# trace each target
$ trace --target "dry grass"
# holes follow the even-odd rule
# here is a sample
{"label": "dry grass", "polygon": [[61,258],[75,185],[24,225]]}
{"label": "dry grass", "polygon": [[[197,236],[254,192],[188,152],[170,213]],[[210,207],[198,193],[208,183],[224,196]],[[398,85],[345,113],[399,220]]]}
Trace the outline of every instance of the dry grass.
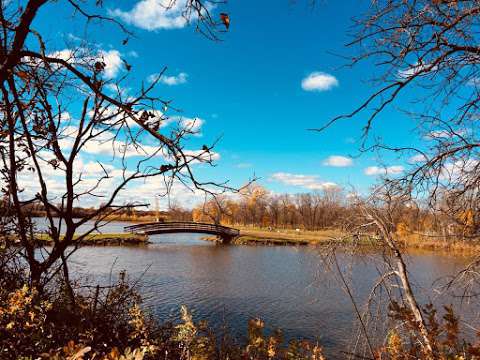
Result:
{"label": "dry grass", "polygon": [[238,244],[261,244],[284,245],[316,245],[324,243],[329,243],[345,237],[345,234],[338,230],[333,229],[317,231],[299,231],[288,229],[280,229],[272,230],[248,227],[236,227],[240,229],[240,235],[234,242]]}
{"label": "dry grass", "polygon": [[403,236],[399,237],[399,241],[402,246],[407,249],[418,249],[434,251],[445,251],[468,254],[473,253],[477,253],[480,248],[480,241],[476,240],[464,240],[452,239],[446,240],[439,237],[431,237],[414,234],[412,235]]}

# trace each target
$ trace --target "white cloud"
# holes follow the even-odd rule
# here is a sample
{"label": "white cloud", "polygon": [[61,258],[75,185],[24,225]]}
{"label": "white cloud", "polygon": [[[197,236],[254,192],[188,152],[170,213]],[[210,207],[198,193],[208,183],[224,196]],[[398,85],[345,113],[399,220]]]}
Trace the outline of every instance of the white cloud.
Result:
{"label": "white cloud", "polygon": [[303,90],[308,91],[326,91],[331,89],[339,85],[338,80],[332,75],[322,72],[313,72],[303,79],[301,85]]}
{"label": "white cloud", "polygon": [[404,171],[404,167],[399,165],[393,165],[395,166],[383,167],[373,166],[367,167],[364,171],[365,174],[369,176],[384,175],[396,175],[401,173]]}
{"label": "white cloud", "polygon": [[443,139],[450,139],[460,135],[461,136],[466,134],[466,131],[462,129],[454,130],[447,130],[442,129],[438,130],[434,130],[429,132],[424,138],[428,140]]}
{"label": "white cloud", "polygon": [[[200,136],[202,135],[201,130],[206,121],[198,117],[190,118],[191,117],[173,116],[168,116],[160,110],[152,109],[147,112],[153,116],[149,118],[143,123],[150,127],[157,125],[161,129],[171,126],[178,126],[178,129],[185,131],[188,135]],[[127,124],[131,128],[136,128],[140,125],[136,122],[122,110],[113,106],[97,109],[96,115],[96,120],[100,121],[104,124],[113,125],[116,127]],[[127,88],[120,88],[119,90],[115,84],[107,84],[106,87],[109,91],[122,92],[126,92],[130,90]],[[94,116],[94,112],[92,109],[87,112],[90,117]]]}
{"label": "white cloud", "polygon": [[122,64],[121,57],[119,51],[115,50],[110,50],[106,51],[102,50],[99,53],[106,65],[104,72],[105,77],[110,79],[116,77],[121,68]]}
{"label": "white cloud", "polygon": [[205,121],[199,118],[181,118],[179,122],[180,127],[189,133],[193,134],[197,136],[201,136],[201,128]]}
{"label": "white cloud", "polygon": [[353,160],[349,157],[342,156],[336,155],[332,155],[327,158],[323,163],[323,165],[335,167],[348,167],[353,165]]}
{"label": "white cloud", "polygon": [[[124,177],[132,175],[133,171],[127,168],[119,161],[98,157],[93,161],[84,161],[84,156],[89,156],[84,152],[74,160],[75,193],[79,194],[84,193],[77,201],[80,206],[98,206],[120,184]],[[171,197],[177,200],[183,205],[190,206],[202,199],[200,191],[188,191],[186,187],[176,180],[167,186],[162,175],[157,177],[133,181],[123,190],[118,195],[116,203],[121,204],[128,202],[139,202],[146,203],[153,202],[154,196],[165,195],[168,187]],[[62,163],[55,167],[49,162],[56,157],[51,151],[42,151],[39,162],[48,190],[48,197],[53,201],[62,197],[66,193],[65,180],[65,171]],[[32,172],[25,170],[19,174],[19,185],[23,190],[21,194],[24,199],[33,197],[40,189],[37,172]],[[213,152],[209,153],[202,150],[183,150],[190,165],[198,164],[202,160],[219,160],[220,154]],[[171,158],[166,157],[160,164],[170,162]]]}
{"label": "white cloud", "polygon": [[[76,199],[77,205],[85,207],[97,206],[112,194],[113,190],[118,187],[123,178],[123,169],[115,167],[109,163],[101,162],[102,166],[97,162],[90,162],[84,163],[81,159],[77,159],[74,166],[75,170],[74,178],[78,180],[81,173],[81,181],[75,181],[75,190],[76,194],[85,193]],[[204,199],[203,192],[196,190],[192,191],[176,179],[173,183],[165,182],[162,176],[149,178],[131,181],[123,190],[118,193],[115,204],[138,203],[148,203],[153,204],[156,196],[161,196],[160,206],[166,207],[168,199],[165,195],[169,192],[170,196],[184,206],[192,207]],[[64,195],[66,190],[63,170],[48,171],[47,167],[54,169],[46,163],[43,173],[48,190],[48,196],[51,201],[59,199]],[[36,173],[25,171],[20,174],[18,179],[20,187],[24,190],[20,195],[25,199],[33,197],[40,189],[39,183]],[[97,181],[105,174],[102,165],[110,177]],[[125,176],[131,175],[130,171],[126,170]]]}
{"label": "white cloud", "polygon": [[97,138],[86,143],[82,150],[83,151],[92,154],[114,156],[125,156],[125,158],[138,157],[148,157],[152,156],[157,157],[165,157],[164,151],[158,147],[141,144],[136,147],[132,145],[128,145],[121,141],[114,141],[114,134],[107,132]]}
{"label": "white cloud", "polygon": [[271,180],[277,181],[281,183],[286,185],[302,187],[306,188],[310,190],[323,190],[331,188],[336,188],[340,187],[335,183],[331,182],[325,182],[319,181],[318,176],[314,175],[293,174],[289,173],[279,172],[271,175]]}
{"label": "white cloud", "polygon": [[197,150],[183,150],[183,152],[186,157],[189,164],[196,164],[201,162],[212,161],[218,161],[220,158],[220,154],[216,152],[211,151]]}
{"label": "white cloud", "polygon": [[70,49],[65,49],[53,52],[47,55],[50,57],[61,59],[73,64],[89,64],[91,65],[100,58],[106,64],[103,74],[108,80],[116,77],[122,66],[122,61],[120,52],[114,49],[108,50],[99,50],[96,54],[92,54],[87,51],[87,49],[82,48],[78,48],[74,50]]}
{"label": "white cloud", "polygon": [[338,188],[340,187],[335,183],[333,182],[322,182],[320,183],[314,183],[307,186],[306,187],[311,190],[324,190]]}
{"label": "white cloud", "polygon": [[188,22],[183,13],[187,2],[187,0],[179,0],[175,1],[169,0],[141,0],[135,4],[133,8],[129,11],[123,11],[119,9],[115,9],[109,12],[112,15],[120,18],[124,21],[146,30],[173,29],[184,28]]}
{"label": "white cloud", "polygon": [[91,161],[85,164],[82,164],[81,170],[85,171],[89,176],[101,176],[105,174],[105,172],[109,173],[114,169],[113,165],[109,164],[102,164],[98,162],[95,162]]}
{"label": "white cloud", "polygon": [[184,72],[180,72],[179,74],[175,76],[175,75],[171,76],[161,75],[157,73],[149,75],[147,79],[149,82],[153,82],[158,80],[161,83],[171,86],[173,86],[186,83],[188,78],[188,74]]}
{"label": "white cloud", "polygon": [[448,162],[442,165],[440,172],[440,179],[443,180],[455,182],[462,182],[465,180],[462,178],[469,178],[473,172],[477,171],[479,164],[479,160],[473,159],[466,159],[462,160],[457,160],[453,162]]}
{"label": "white cloud", "polygon": [[[164,151],[158,147],[139,143],[136,147],[130,144],[126,145],[123,141],[116,139],[117,135],[110,131],[94,132],[93,133],[94,138],[86,142],[81,149],[82,152],[95,155],[102,155],[114,157],[125,155],[125,158],[136,157],[150,157],[148,156],[162,157],[166,156]],[[78,132],[78,128],[73,126],[69,126],[62,129],[59,138],[59,143],[63,151],[70,149],[73,146],[74,140]]]}
{"label": "white cloud", "polygon": [[[127,145],[124,141],[115,139],[117,135],[110,131],[104,131],[94,138],[85,143],[81,150],[83,153],[87,153],[93,155],[99,155],[108,156],[112,158],[118,158],[123,157],[128,158],[143,157],[141,158],[154,157],[160,157],[168,161],[174,161],[164,147],[153,146],[137,142],[137,147],[130,144]],[[196,164],[208,161],[216,161],[220,159],[220,154],[213,151],[183,149],[186,160],[189,164]],[[65,151],[71,148],[75,137],[78,131],[76,127],[71,126],[63,129],[60,138],[59,142],[63,150]]]}
{"label": "white cloud", "polygon": [[[75,52],[73,50],[69,49],[62,49],[64,50],[55,51],[49,54],[46,56],[50,57],[63,60],[69,62],[73,62],[77,59],[82,57],[84,56],[79,55],[78,52],[79,51]],[[81,52],[83,53],[83,49]]]}
{"label": "white cloud", "polygon": [[[80,206],[97,206],[101,202],[105,200],[120,183],[124,177],[133,174],[137,163],[135,160],[124,163],[118,158],[113,157],[114,152],[121,154],[124,150],[126,157],[131,158],[153,154],[159,147],[143,144],[141,149],[136,149],[132,146],[125,149],[123,141],[113,142],[114,134],[108,131],[103,133],[96,139],[88,141],[80,154],[75,158],[74,165],[75,192],[79,194],[84,193],[77,201]],[[65,193],[65,169],[63,163],[55,161],[56,155],[50,150],[43,150],[38,154],[40,168],[48,189],[48,197],[54,202],[62,197]],[[154,178],[145,180],[148,185],[145,189],[142,184],[136,181],[120,192],[116,204],[122,204],[129,202],[153,202],[154,197],[158,195],[165,195],[168,190],[162,175]],[[40,189],[37,172],[28,171],[28,166],[19,174],[19,185],[23,189],[22,199],[32,198]],[[183,205],[190,206],[203,199],[202,193],[197,191],[191,192],[175,180],[169,194]],[[211,151],[184,149],[185,161],[194,166],[205,161],[215,161],[221,158],[219,153]],[[64,154],[70,152],[74,137],[78,132],[78,128],[74,126],[63,127],[59,137],[59,141]],[[163,164],[176,162],[171,155],[161,149],[156,153],[157,157],[143,167],[142,171],[148,171],[148,166],[159,166]]]}
{"label": "white cloud", "polygon": [[[97,113],[95,115],[93,110],[89,110],[88,115],[91,117],[95,116],[97,121],[100,121],[105,124],[112,125],[119,127],[126,124],[131,128],[139,127],[139,124],[136,122],[121,109],[114,106],[110,106],[106,107],[97,109]],[[175,117],[168,118],[161,110],[152,109],[147,111],[154,116],[150,118],[144,123],[150,126],[154,123],[160,121],[160,128],[166,127],[175,121]],[[129,91],[129,88],[123,88],[117,89],[116,85],[112,84],[105,85],[109,91]]]}
{"label": "white cloud", "polygon": [[204,194],[201,190],[189,188],[176,179],[167,187],[163,179],[159,177],[154,178],[149,178],[133,181],[127,187],[126,191],[122,192],[119,197],[117,203],[130,203],[128,202],[144,203],[154,205],[156,196],[159,200],[159,205],[161,209],[168,209],[168,203],[167,188],[169,193],[169,198],[188,208],[192,208],[204,200]]}
{"label": "white cloud", "polygon": [[428,160],[426,156],[422,154],[418,154],[409,158],[408,161],[410,164],[423,163],[427,161]]}

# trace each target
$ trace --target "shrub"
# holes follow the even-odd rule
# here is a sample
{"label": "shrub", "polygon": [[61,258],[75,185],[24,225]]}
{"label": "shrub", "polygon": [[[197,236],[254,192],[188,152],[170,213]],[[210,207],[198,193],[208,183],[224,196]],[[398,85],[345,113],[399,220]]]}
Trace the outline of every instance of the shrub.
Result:
{"label": "shrub", "polygon": [[409,308],[408,308],[392,300],[389,307],[390,312],[389,315],[393,322],[393,329],[388,333],[387,338],[386,345],[378,350],[378,358],[394,360],[421,359],[455,360],[480,359],[480,344],[473,345],[460,338],[459,321],[451,306],[444,306],[444,314],[439,321],[437,311],[432,304],[428,304],[424,307],[423,312],[427,326],[428,335],[433,348],[433,355],[427,354],[422,346],[422,340],[419,327]]}

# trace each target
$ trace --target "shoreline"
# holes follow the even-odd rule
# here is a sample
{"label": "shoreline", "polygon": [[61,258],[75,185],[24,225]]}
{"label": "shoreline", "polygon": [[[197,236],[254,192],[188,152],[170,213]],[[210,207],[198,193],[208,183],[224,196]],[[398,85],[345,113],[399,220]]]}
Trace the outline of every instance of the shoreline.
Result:
{"label": "shoreline", "polygon": [[[82,246],[105,246],[136,245],[136,246],[149,244],[148,235],[125,233],[106,233],[104,234],[91,234],[77,243]],[[37,237],[41,245],[50,245],[52,241],[48,235],[44,234],[38,234]],[[73,238],[77,238],[82,235],[78,235]]]}
{"label": "shoreline", "polygon": [[[335,229],[314,231],[304,231],[298,232],[294,230],[287,229],[274,231],[270,230],[240,227],[235,227],[240,229],[240,235],[231,241],[231,245],[244,245],[255,246],[259,245],[270,246],[321,246],[330,245],[334,243],[347,245],[353,243],[353,238]],[[369,238],[366,238],[355,241],[358,245],[375,246],[375,243]],[[201,239],[208,241],[217,241],[218,239],[214,236],[206,236]]]}
{"label": "shoreline", "polygon": [[[340,244],[352,244],[353,238],[337,229],[329,229],[314,231],[298,231],[289,229],[275,230],[270,230],[245,227],[240,227],[240,236],[233,240],[231,244],[242,245],[255,245],[259,244],[264,245],[306,246],[323,246],[335,243]],[[367,238],[358,240],[358,244],[373,246],[374,242]]]}
{"label": "shoreline", "polygon": [[[313,231],[298,231],[289,229],[275,230],[270,230],[258,228],[237,227],[240,231],[240,235],[231,241],[230,245],[261,246],[322,246],[337,245],[346,246],[351,245],[375,249],[381,247],[377,240],[371,237],[363,237],[357,240],[339,230],[333,229]],[[480,250],[480,241],[476,240],[466,241],[459,240],[455,241],[435,240],[431,238],[407,236],[401,237],[398,243],[400,248],[406,250],[419,250],[445,252],[453,252],[457,254],[472,255]],[[81,246],[134,246],[149,245],[149,235],[129,233],[104,233],[102,234],[91,234],[77,244]],[[51,240],[47,234],[36,234],[39,245],[47,246],[51,244]],[[200,239],[217,243],[218,237],[206,235]]]}
{"label": "shoreline", "polygon": [[[334,244],[343,245],[352,245],[354,242],[353,237],[334,229],[330,230],[308,231],[280,230],[274,231],[262,229],[248,228],[240,227],[240,235],[231,242],[232,245],[262,246],[326,246]],[[459,240],[455,241],[435,240],[431,238],[420,238],[416,237],[412,239],[406,236],[399,239],[399,248],[406,250],[418,250],[448,252],[453,252],[456,254],[461,254],[470,255],[480,250],[480,241],[476,240],[467,241]],[[378,241],[370,237],[355,240],[355,245],[358,246],[375,248],[379,247]],[[207,236],[201,239],[211,241],[219,240],[213,236]]]}

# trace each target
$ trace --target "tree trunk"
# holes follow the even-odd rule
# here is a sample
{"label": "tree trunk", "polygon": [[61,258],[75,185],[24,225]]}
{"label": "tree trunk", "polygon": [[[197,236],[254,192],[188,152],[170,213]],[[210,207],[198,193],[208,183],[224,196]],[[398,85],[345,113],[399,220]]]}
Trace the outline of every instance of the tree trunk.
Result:
{"label": "tree trunk", "polygon": [[62,252],[61,260],[62,258],[62,264],[64,279],[67,295],[69,297],[70,303],[73,309],[75,306],[75,295],[70,281],[68,267],[66,259],[64,254]]}
{"label": "tree trunk", "polygon": [[433,359],[434,350],[431,344],[430,339],[428,332],[420,307],[419,307],[415,297],[409,281],[406,266],[403,260],[403,258],[400,252],[394,251],[397,265],[397,274],[401,281],[407,303],[418,325],[420,332],[421,336],[423,340],[426,353],[429,359]]}
{"label": "tree trunk", "polygon": [[401,281],[405,297],[409,308],[417,323],[420,332],[420,336],[423,342],[423,346],[427,359],[434,359],[434,350],[430,340],[426,324],[419,306],[412,289],[408,276],[407,268],[402,255],[396,244],[394,237],[382,219],[378,216],[370,214],[368,215],[374,222],[380,231],[387,245],[392,251],[394,255],[397,269],[396,272]]}

